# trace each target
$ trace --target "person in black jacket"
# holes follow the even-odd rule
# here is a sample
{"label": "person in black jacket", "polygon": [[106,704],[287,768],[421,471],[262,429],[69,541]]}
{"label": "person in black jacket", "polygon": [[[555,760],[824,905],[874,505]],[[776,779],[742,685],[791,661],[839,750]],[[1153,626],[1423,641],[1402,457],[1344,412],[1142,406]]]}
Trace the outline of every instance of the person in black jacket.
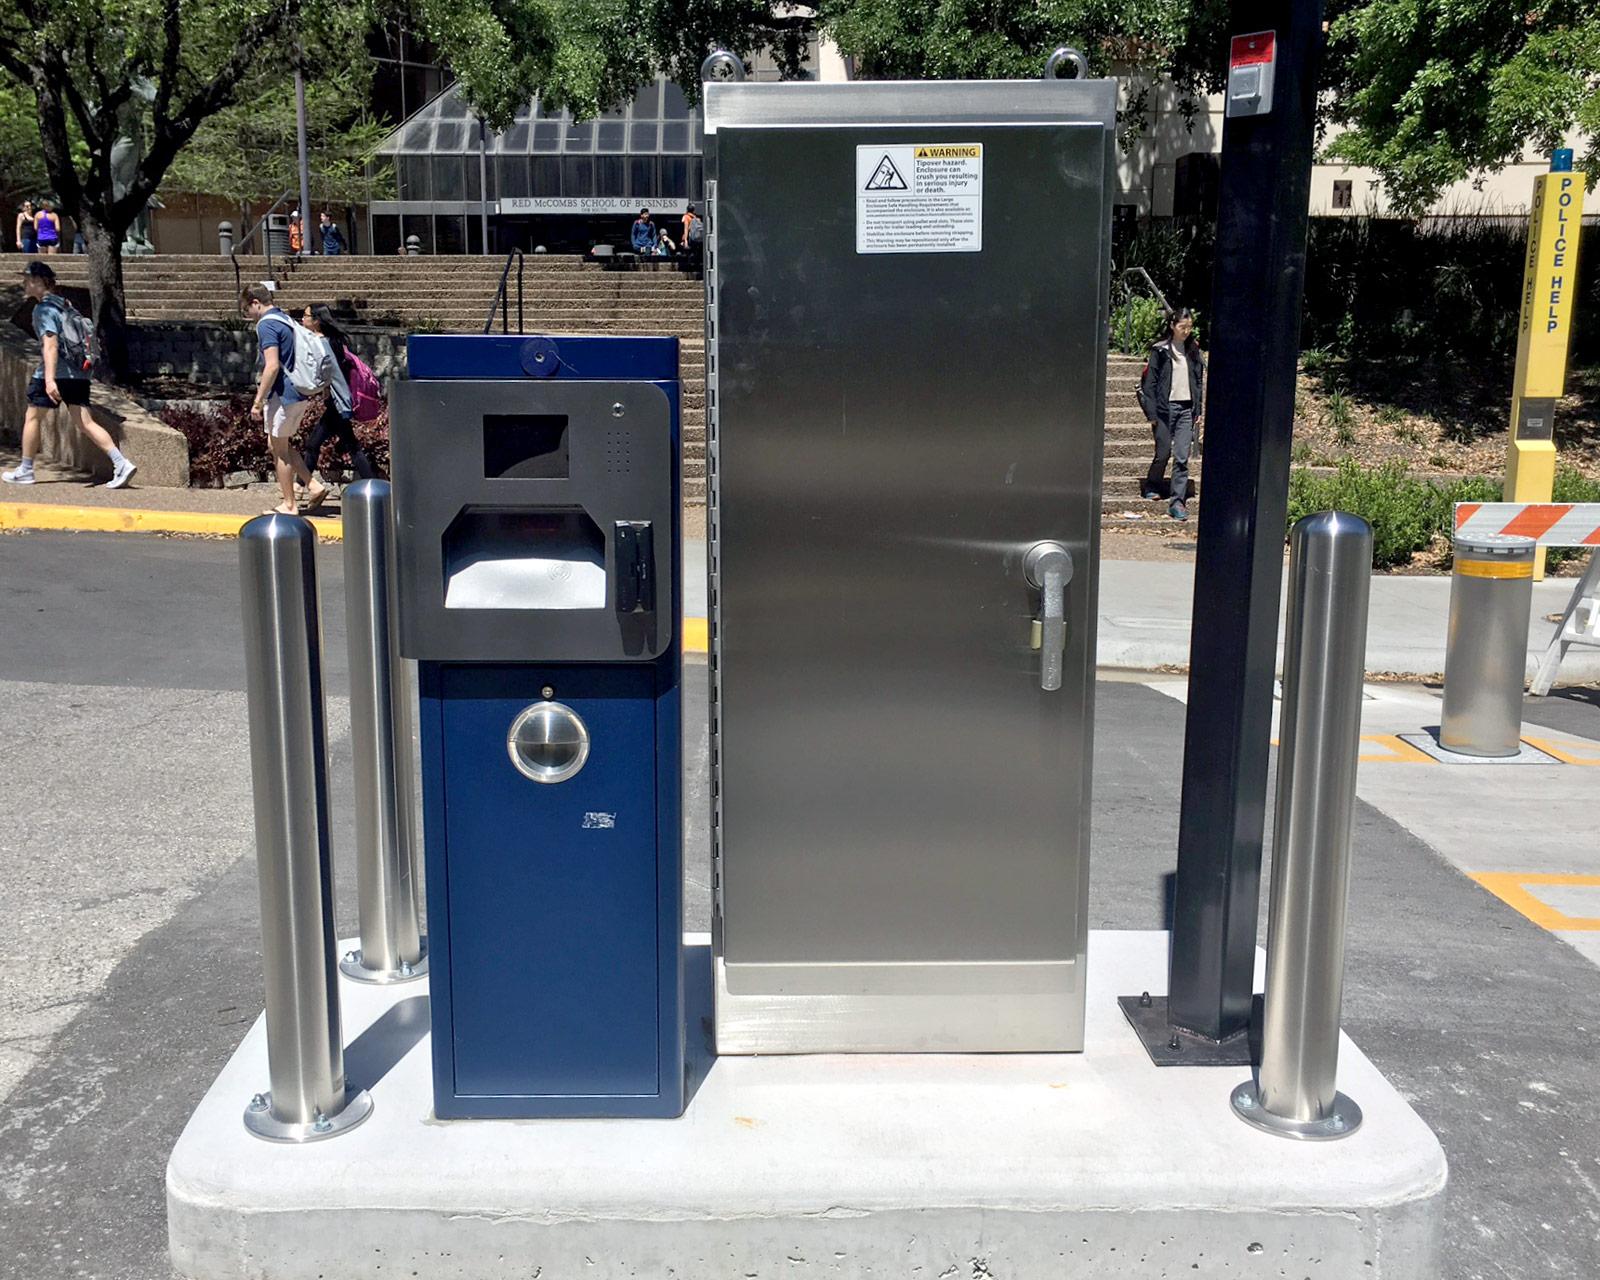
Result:
{"label": "person in black jacket", "polygon": [[1204,360],[1194,334],[1194,318],[1189,308],[1181,308],[1172,315],[1165,336],[1151,349],[1139,387],[1139,403],[1153,427],[1156,453],[1144,483],[1142,497],[1156,500],[1170,458],[1173,464],[1169,515],[1176,520],[1187,520],[1188,464],[1192,442],[1201,422],[1203,408]]}

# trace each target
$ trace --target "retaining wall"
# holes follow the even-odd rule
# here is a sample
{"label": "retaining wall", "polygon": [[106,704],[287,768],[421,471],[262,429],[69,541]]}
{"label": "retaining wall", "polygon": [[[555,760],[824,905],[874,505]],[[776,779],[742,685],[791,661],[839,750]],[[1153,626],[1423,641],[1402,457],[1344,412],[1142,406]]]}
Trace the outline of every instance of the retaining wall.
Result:
{"label": "retaining wall", "polygon": [[[177,377],[201,385],[247,389],[254,380],[258,351],[254,328],[175,322],[140,322],[130,327],[130,364],[139,374]],[[383,380],[405,369],[405,332],[353,325],[348,329],[352,347]]]}

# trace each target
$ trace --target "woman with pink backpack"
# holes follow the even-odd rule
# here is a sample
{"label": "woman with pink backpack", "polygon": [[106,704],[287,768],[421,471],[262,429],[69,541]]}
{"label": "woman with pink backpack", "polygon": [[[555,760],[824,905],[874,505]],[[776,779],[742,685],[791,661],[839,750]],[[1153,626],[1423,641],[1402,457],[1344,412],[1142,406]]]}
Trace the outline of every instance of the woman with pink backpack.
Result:
{"label": "woman with pink backpack", "polygon": [[332,437],[345,449],[359,478],[374,478],[378,473],[360,445],[353,429],[353,423],[370,421],[380,416],[385,408],[380,385],[371,368],[349,348],[347,336],[336,320],[328,303],[319,303],[306,306],[302,319],[303,325],[327,341],[334,357],[334,366],[325,409],[308,442],[305,454],[309,467],[316,472],[323,447]]}

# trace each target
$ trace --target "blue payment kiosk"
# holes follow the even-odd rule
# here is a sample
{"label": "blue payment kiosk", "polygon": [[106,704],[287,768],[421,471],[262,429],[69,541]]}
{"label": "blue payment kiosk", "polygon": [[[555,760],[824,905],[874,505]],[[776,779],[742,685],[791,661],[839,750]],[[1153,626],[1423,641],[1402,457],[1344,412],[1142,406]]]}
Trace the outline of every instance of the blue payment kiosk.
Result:
{"label": "blue payment kiosk", "polygon": [[391,434],[400,650],[418,663],[436,1115],[449,1117],[678,1116],[685,1106],[681,869],[679,392],[676,338],[429,336],[408,340],[409,377],[392,391]]}

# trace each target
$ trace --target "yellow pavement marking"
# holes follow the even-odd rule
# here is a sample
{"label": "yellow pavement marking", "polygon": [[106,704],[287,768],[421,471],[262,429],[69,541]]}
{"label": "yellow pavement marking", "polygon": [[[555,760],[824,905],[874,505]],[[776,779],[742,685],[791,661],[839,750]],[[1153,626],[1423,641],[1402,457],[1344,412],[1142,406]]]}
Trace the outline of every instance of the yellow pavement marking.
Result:
{"label": "yellow pavement marking", "polygon": [[1571,917],[1543,902],[1524,886],[1543,885],[1575,886],[1600,888],[1600,875],[1553,873],[1499,872],[1468,873],[1473,880],[1533,922],[1550,931],[1600,931],[1600,917]]}
{"label": "yellow pavement marking", "polygon": [[1600,744],[1569,739],[1548,739],[1525,737],[1523,741],[1568,764],[1584,766],[1600,766]]}
{"label": "yellow pavement marking", "polygon": [[[1394,763],[1435,765],[1439,762],[1411,744],[1406,742],[1396,734],[1362,734],[1359,741],[1380,749],[1362,751],[1357,759],[1364,763]],[[1270,744],[1274,748],[1282,746],[1278,739],[1273,739]]]}
{"label": "yellow pavement marking", "polygon": [[1361,742],[1370,744],[1382,750],[1364,751],[1357,757],[1361,763],[1399,763],[1436,765],[1440,763],[1396,734],[1361,734]]}
{"label": "yellow pavement marking", "polygon": [[[169,533],[223,536],[234,536],[255,514],[150,510],[0,502],[0,528],[32,530],[60,530],[102,532]],[[333,541],[343,538],[340,520],[324,517],[310,519],[320,538]]]}
{"label": "yellow pavement marking", "polygon": [[687,616],[682,619],[682,644],[685,652],[700,653],[708,653],[708,622],[706,618]]}

